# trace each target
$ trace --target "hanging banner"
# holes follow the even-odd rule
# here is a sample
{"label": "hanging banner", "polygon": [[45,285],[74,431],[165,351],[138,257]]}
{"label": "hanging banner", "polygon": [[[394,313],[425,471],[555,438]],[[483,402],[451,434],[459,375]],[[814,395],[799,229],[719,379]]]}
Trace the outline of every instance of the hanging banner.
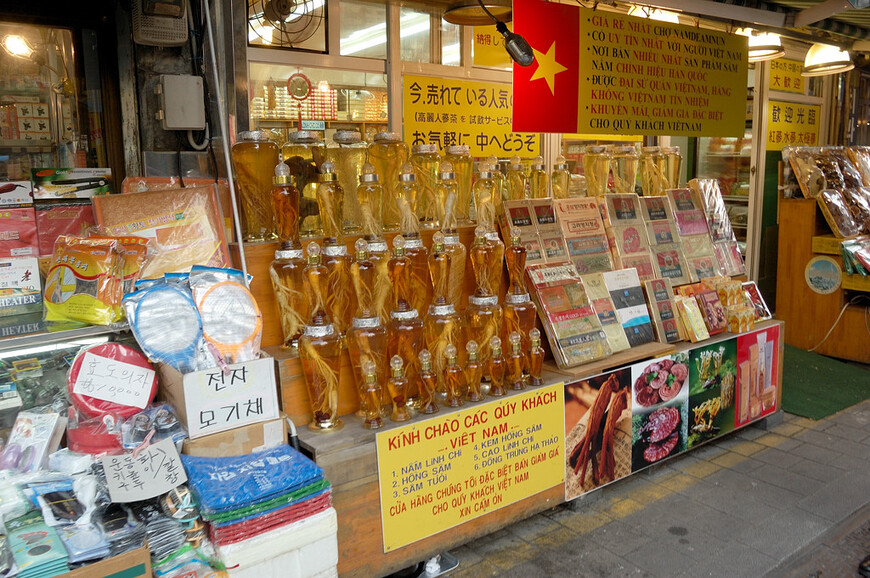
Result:
{"label": "hanging banner", "polygon": [[564,447],[564,385],[560,383],[492,401],[378,433],[376,438],[384,551],[388,552],[499,509],[564,482],[564,461],[561,455]]}
{"label": "hanging banner", "polygon": [[745,125],[747,70],[747,38],[738,35],[610,13],[539,0],[514,0],[513,7],[516,32],[524,36],[533,48],[536,61],[529,67],[513,66],[514,106],[513,130],[593,134],[701,136],[743,136]]}
{"label": "hanging banner", "polygon": [[436,144],[441,149],[454,144],[469,146],[471,155],[475,157],[486,157],[492,155],[499,157],[533,157],[540,154],[540,135],[535,133],[520,134],[512,131],[511,124],[513,97],[510,86],[496,83],[456,80],[422,76],[403,75],[403,120],[405,141],[411,144]]}
{"label": "hanging banner", "polygon": [[818,146],[819,140],[821,109],[820,105],[802,104],[771,100],[768,104],[768,119],[767,128],[766,151],[780,151],[786,146]]}
{"label": "hanging banner", "polygon": [[801,71],[803,67],[803,62],[781,58],[770,61],[770,73],[768,83],[769,89],[774,91],[791,92],[802,94],[806,94],[807,90],[807,80],[801,76]]}

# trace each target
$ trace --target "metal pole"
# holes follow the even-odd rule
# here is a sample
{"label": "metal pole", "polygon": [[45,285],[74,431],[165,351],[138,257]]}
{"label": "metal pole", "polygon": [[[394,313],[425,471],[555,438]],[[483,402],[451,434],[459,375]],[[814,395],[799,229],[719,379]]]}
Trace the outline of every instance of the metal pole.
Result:
{"label": "metal pole", "polygon": [[238,245],[242,271],[248,284],[248,280],[243,238],[239,215],[233,176],[232,163],[228,139],[229,129],[225,105],[223,98],[217,64],[214,46],[214,38],[212,30],[212,20],[209,5],[209,0],[203,0],[204,11],[209,41],[209,49],[216,91],[221,137],[228,176],[228,181],[232,207],[234,226]]}

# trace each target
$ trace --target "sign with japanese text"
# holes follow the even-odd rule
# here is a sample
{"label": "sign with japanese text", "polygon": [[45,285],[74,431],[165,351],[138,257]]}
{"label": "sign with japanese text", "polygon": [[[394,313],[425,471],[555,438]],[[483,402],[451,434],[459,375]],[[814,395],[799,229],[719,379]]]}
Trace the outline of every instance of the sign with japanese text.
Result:
{"label": "sign with japanese text", "polygon": [[515,106],[513,128],[518,131],[531,131],[596,134],[707,136],[741,136],[744,132],[747,76],[747,38],[733,34],[599,11],[540,0],[515,0],[513,10],[516,31],[527,39],[535,52],[535,63],[528,67],[514,65],[513,76]]}
{"label": "sign with japanese text", "polygon": [[380,433],[376,436],[384,546],[384,551],[389,552],[506,506],[564,482],[564,460],[562,456],[564,444],[564,386],[560,383],[484,403]]}
{"label": "sign with japanese text", "polygon": [[780,151],[786,146],[819,146],[821,109],[820,105],[802,104],[771,100],[768,104],[768,113],[766,151]]}
{"label": "sign with japanese text", "polygon": [[540,138],[538,134],[521,134],[512,132],[511,123],[513,97],[511,87],[503,84],[408,75],[403,75],[404,139],[411,144],[437,144],[441,150],[450,145],[469,145],[471,156],[482,157],[493,155],[499,157],[533,157],[540,154]]}
{"label": "sign with japanese text", "polygon": [[[505,48],[503,36],[496,29],[495,25],[489,26],[474,26],[473,31],[473,66],[497,67],[509,70],[512,65],[512,61]],[[508,29],[512,31],[512,23],[507,23]]]}
{"label": "sign with japanese text", "polygon": [[224,372],[219,367],[209,370],[186,374],[183,379],[185,405],[188,430],[191,439],[254,423],[277,419],[279,415],[273,358],[266,358],[255,361],[229,365]]}
{"label": "sign with japanese text", "polygon": [[103,456],[101,460],[112,502],[125,503],[149,499],[166,493],[186,482],[188,478],[181,462],[180,456],[172,439],[167,438],[137,451],[120,455]]}
{"label": "sign with japanese text", "polygon": [[81,367],[76,377],[73,387],[73,393],[87,396],[105,401],[144,409],[150,401],[155,374],[152,369],[97,355],[87,350],[84,354]]}
{"label": "sign with japanese text", "polygon": [[781,58],[770,61],[769,89],[775,91],[792,92],[802,94],[806,94],[807,90],[807,80],[801,76],[801,71],[803,67],[803,62]]}

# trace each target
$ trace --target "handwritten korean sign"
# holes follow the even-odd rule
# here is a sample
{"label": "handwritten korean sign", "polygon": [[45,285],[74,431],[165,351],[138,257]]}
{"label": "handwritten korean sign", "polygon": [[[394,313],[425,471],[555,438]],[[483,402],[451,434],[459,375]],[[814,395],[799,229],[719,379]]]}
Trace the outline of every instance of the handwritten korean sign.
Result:
{"label": "handwritten korean sign", "polygon": [[511,128],[513,99],[511,86],[503,84],[403,75],[403,92],[405,140],[411,144],[435,144],[442,148],[452,145],[469,145],[471,156],[532,157],[540,155],[540,136],[536,133],[514,133]]}
{"label": "handwritten korean sign", "polygon": [[801,76],[801,71],[803,67],[803,63],[799,61],[784,59],[775,59],[770,62],[769,89],[775,91],[792,92],[802,94],[806,94],[807,90],[807,80]]}
{"label": "handwritten korean sign", "polygon": [[138,454],[128,453],[120,455],[102,457],[101,461],[104,469],[111,500],[118,503],[124,503],[145,500],[164,494],[186,482],[188,478],[182,464],[177,450],[171,437],[144,448]]}
{"label": "handwritten korean sign", "polygon": [[784,146],[817,146],[819,142],[821,107],[817,105],[802,104],[771,100],[768,104],[768,114],[766,150],[771,151],[781,151]]}
{"label": "handwritten korean sign", "polygon": [[155,377],[155,372],[151,369],[96,355],[89,351],[84,354],[83,362],[73,387],[73,393],[83,395],[110,402],[142,409],[150,402],[150,395]]}
{"label": "handwritten korean sign", "polygon": [[241,426],[278,418],[277,390],[272,357],[251,362],[229,365],[227,373],[218,368],[184,375],[184,392],[188,430],[191,439]]}

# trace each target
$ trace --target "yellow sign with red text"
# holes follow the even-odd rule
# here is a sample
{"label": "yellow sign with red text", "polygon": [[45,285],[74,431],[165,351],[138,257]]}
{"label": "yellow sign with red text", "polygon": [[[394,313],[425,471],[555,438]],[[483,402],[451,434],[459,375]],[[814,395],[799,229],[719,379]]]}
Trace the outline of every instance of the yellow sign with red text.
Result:
{"label": "yellow sign with red text", "polygon": [[[472,57],[474,66],[495,67],[510,70],[512,66],[512,61],[505,48],[503,36],[496,29],[495,25],[489,26],[473,26],[473,44]],[[508,29],[512,31],[512,23],[507,24]]]}
{"label": "yellow sign with red text", "polygon": [[384,547],[384,551],[389,552],[476,518],[545,490],[564,483],[564,385],[560,383],[484,403],[379,433],[376,437]]}
{"label": "yellow sign with red text", "polygon": [[802,104],[771,100],[768,104],[768,118],[767,127],[766,150],[771,151],[780,151],[786,146],[819,146],[821,107],[818,105]]}
{"label": "yellow sign with red text", "polygon": [[514,156],[533,157],[540,154],[540,135],[536,133],[514,133],[511,128],[513,97],[510,85],[495,83],[447,79],[423,76],[403,75],[404,138],[410,144],[437,144],[441,150],[450,145],[469,145],[471,156],[482,157],[493,155],[501,158]]}
{"label": "yellow sign with red text", "polygon": [[807,79],[801,76],[801,71],[803,67],[803,62],[785,59],[776,59],[770,61],[769,89],[775,91],[792,92],[802,94],[806,94],[807,90]]}

